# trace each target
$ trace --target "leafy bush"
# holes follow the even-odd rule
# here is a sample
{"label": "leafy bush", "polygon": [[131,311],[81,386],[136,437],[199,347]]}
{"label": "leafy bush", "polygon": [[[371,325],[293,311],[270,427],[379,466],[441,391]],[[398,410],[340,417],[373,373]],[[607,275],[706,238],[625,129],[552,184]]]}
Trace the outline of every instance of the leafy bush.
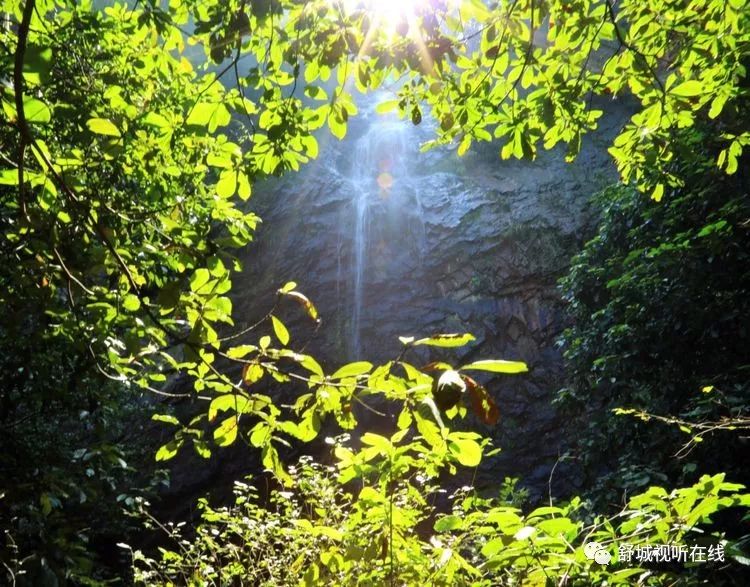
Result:
{"label": "leafy bush", "polygon": [[[359,451],[338,444],[336,466],[323,466],[309,459],[290,469],[291,487],[277,489],[264,499],[252,485],[236,482],[234,506],[214,508],[201,499],[202,520],[193,536],[184,537],[179,527],[160,525],[172,540],[155,559],[131,550],[138,585],[415,585],[425,583],[436,585],[563,584],[662,585],[699,582],[702,574],[710,576],[713,585],[735,584],[742,571],[734,559],[744,560],[737,544],[716,531],[703,532],[718,511],[737,506],[750,507],[750,494],[740,493],[742,486],[725,482],[723,475],[702,478],[693,486],[669,492],[657,486],[632,498],[623,510],[612,516],[592,516],[578,497],[567,504],[542,506],[526,514],[501,499],[480,497],[468,486],[449,495],[450,513],[439,513],[434,503],[440,492],[430,462],[435,456],[421,436],[407,440],[408,428],[388,437],[366,433]],[[623,554],[656,545],[683,546],[685,561],[672,565],[623,558]],[[586,544],[599,543],[613,562],[603,564],[586,556]],[[700,548],[707,562],[690,564],[687,553]]]}
{"label": "leafy bush", "polygon": [[[662,566],[624,560],[609,566],[586,557],[586,545],[593,541],[610,550],[662,545],[711,548],[713,553],[726,552],[726,565],[708,570],[715,583],[734,581],[744,559],[738,538],[709,525],[718,510],[750,507],[750,494],[741,493],[743,486],[725,482],[723,474],[702,477],[694,486],[669,492],[658,486],[632,498],[621,512],[612,516],[594,515],[578,497],[567,504],[543,506],[524,515],[520,509],[501,500],[479,496],[469,484],[446,497],[444,488],[462,477],[460,469],[478,467],[490,440],[461,429],[461,421],[471,410],[484,421],[496,420],[498,408],[484,387],[466,374],[467,370],[506,375],[526,371],[522,363],[482,359],[454,369],[448,362],[432,362],[420,370],[405,360],[415,347],[456,347],[471,341],[471,335],[439,335],[425,339],[403,338],[404,348],[397,359],[378,367],[364,361],[345,365],[329,375],[303,355],[295,356],[296,367],[314,373],[305,377],[292,369],[284,374],[304,379],[309,389],[282,416],[281,408],[251,412],[247,402],[270,401],[255,394],[219,396],[208,410],[232,413],[215,430],[219,444],[241,437],[263,451],[265,466],[280,484],[264,499],[253,487],[238,483],[235,506],[214,509],[202,500],[203,518],[195,537],[182,537],[176,528],[162,527],[175,542],[155,559],[137,550],[132,552],[137,582],[146,584],[387,585],[413,585],[427,582],[439,585],[474,585],[564,583],[583,585],[606,581],[611,584],[671,584],[676,578],[699,582],[702,570],[686,564]],[[334,466],[326,467],[307,459],[292,469],[285,468],[272,444],[284,443],[284,435],[307,442],[316,436],[325,417],[357,435],[326,439],[333,447]],[[358,422],[357,411],[344,408],[357,403],[388,417],[390,431],[371,432]],[[269,338],[246,352],[260,355],[247,365],[266,365],[264,357],[277,355]],[[177,422],[172,423],[183,428],[176,435],[185,438],[199,434]],[[255,378],[244,382],[252,388]]]}
{"label": "leafy bush", "polygon": [[562,337],[571,383],[560,395],[560,403],[568,409],[580,459],[594,493],[604,501],[616,499],[622,490],[637,490],[655,482],[689,482],[701,474],[725,470],[747,483],[747,469],[743,460],[744,440],[731,430],[747,429],[749,333],[746,318],[750,313],[750,232],[747,227],[750,208],[745,178],[729,178],[702,166],[683,171],[687,184],[657,204],[622,186],[609,189],[597,198],[603,217],[597,234],[574,259],[568,276],[562,282],[573,324]]}

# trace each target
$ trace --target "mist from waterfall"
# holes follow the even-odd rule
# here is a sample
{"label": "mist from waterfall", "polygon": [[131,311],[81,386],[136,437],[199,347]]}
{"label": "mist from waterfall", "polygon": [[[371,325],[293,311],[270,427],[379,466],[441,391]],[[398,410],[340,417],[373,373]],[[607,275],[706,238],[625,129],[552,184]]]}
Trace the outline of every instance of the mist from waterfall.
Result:
{"label": "mist from waterfall", "polygon": [[342,265],[343,247],[339,247],[339,276],[348,274],[349,282],[342,290],[348,293],[350,352],[352,360],[362,357],[362,332],[364,324],[373,318],[367,315],[367,295],[377,295],[378,291],[368,291],[378,279],[387,279],[387,275],[378,275],[378,268],[372,264],[382,258],[392,259],[395,251],[414,250],[418,256],[423,251],[425,235],[419,177],[414,170],[415,159],[418,155],[418,138],[416,128],[394,117],[386,117],[373,114],[368,116],[366,129],[353,146],[351,164],[344,174],[351,193],[351,204],[340,226],[340,242],[351,242],[348,272]]}

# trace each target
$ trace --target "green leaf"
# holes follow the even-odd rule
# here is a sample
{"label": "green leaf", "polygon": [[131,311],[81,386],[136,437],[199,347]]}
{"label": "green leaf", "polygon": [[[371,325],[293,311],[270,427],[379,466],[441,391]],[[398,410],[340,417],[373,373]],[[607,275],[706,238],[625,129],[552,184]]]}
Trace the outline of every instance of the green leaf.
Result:
{"label": "green leaf", "polygon": [[364,361],[354,362],[343,366],[336,371],[331,377],[333,379],[342,379],[348,377],[353,377],[370,372],[373,366],[372,363]]}
{"label": "green leaf", "polygon": [[241,345],[236,347],[230,348],[226,353],[227,356],[232,359],[240,359],[253,352],[257,351],[258,347],[254,345]]}
{"label": "green leaf", "polygon": [[255,393],[251,398],[241,395],[228,393],[219,396],[212,400],[208,412],[208,418],[209,422],[214,421],[219,412],[230,410],[240,414],[252,413],[262,409],[268,405],[271,401],[265,396],[261,396]]}
{"label": "green leaf", "polygon": [[175,425],[180,425],[180,422],[175,417],[171,415],[161,414],[153,414],[151,420],[158,421]]}
{"label": "green leaf", "polygon": [[447,515],[437,520],[434,526],[435,532],[446,532],[462,528],[463,524],[463,521],[461,517],[454,515]]}
{"label": "green leaf", "polygon": [[443,447],[444,441],[441,432],[445,427],[435,404],[431,398],[425,398],[418,404],[417,409],[414,413],[417,429],[422,437],[435,449]]}
{"label": "green leaf", "polygon": [[712,102],[710,109],[708,114],[709,118],[714,119],[720,115],[726,102],[728,98],[728,94],[721,94],[716,96]]}
{"label": "green leaf", "polygon": [[155,456],[155,461],[164,461],[172,459],[177,453],[179,449],[182,444],[182,441],[178,441],[173,439],[173,440],[162,446],[158,450]]}
{"label": "green leaf", "polygon": [[463,334],[438,334],[431,337],[417,340],[412,343],[414,345],[423,345],[448,348],[463,346],[476,339],[473,335],[468,333]]}
{"label": "green leaf", "polygon": [[0,185],[18,185],[18,171],[15,169],[4,169],[0,171]]}
{"label": "green leaf", "polygon": [[397,422],[397,426],[399,430],[403,430],[409,428],[413,420],[411,410],[405,405],[399,415]]}
{"label": "green leaf", "polygon": [[23,66],[23,75],[27,83],[37,85],[47,80],[51,69],[52,51],[50,47],[43,47],[33,44],[29,44],[26,49]]}
{"label": "green leaf", "polygon": [[320,418],[314,410],[311,410],[306,413],[304,418],[300,422],[297,427],[297,437],[304,442],[308,442],[316,438],[320,430],[321,424]]}
{"label": "green leaf", "polygon": [[361,442],[364,444],[378,449],[381,454],[389,454],[393,449],[390,440],[380,435],[371,432],[367,432],[361,436]]}
{"label": "green leaf", "polygon": [[121,135],[119,130],[110,120],[101,118],[92,118],[87,121],[87,127],[94,133],[102,135],[120,137]]}
{"label": "green leaf", "polygon": [[271,428],[264,422],[259,422],[253,429],[250,436],[250,442],[252,446],[259,448],[270,442],[271,436]]}
{"label": "green leaf", "polygon": [[43,102],[35,98],[28,97],[24,97],[24,112],[28,123],[39,124],[48,124],[51,120],[51,112],[48,106]]}
{"label": "green leaf", "polygon": [[169,121],[165,117],[161,115],[156,112],[150,112],[145,115],[143,119],[143,123],[152,126],[159,128],[169,128]]}
{"label": "green leaf", "polygon": [[390,100],[379,103],[376,107],[376,112],[379,114],[384,114],[392,111],[398,108],[399,100]]}
{"label": "green leaf", "polygon": [[125,295],[122,302],[122,305],[125,310],[132,311],[136,311],[140,308],[141,304],[140,299],[136,295],[128,293],[130,294]]}
{"label": "green leaf", "polygon": [[250,385],[260,380],[263,376],[265,372],[263,368],[259,364],[255,363],[250,363],[245,365],[242,375],[243,381],[246,385]]}
{"label": "green leaf", "polygon": [[322,367],[319,364],[314,358],[308,355],[301,355],[299,362],[300,365],[312,373],[322,377],[324,374]]}
{"label": "green leaf", "polygon": [[232,169],[226,169],[221,172],[219,180],[216,186],[216,193],[222,198],[228,198],[234,195],[237,190],[237,172]]}
{"label": "green leaf", "polygon": [[339,118],[337,114],[332,110],[328,117],[328,125],[331,132],[335,137],[341,140],[346,136],[347,129],[347,125],[344,121]]}
{"label": "green leaf", "polygon": [[265,468],[273,473],[283,484],[287,486],[291,484],[291,479],[284,469],[279,458],[278,453],[274,447],[269,443],[263,446],[262,455],[262,462]]}
{"label": "green leaf", "polygon": [[475,467],[481,462],[482,454],[482,450],[479,444],[475,441],[471,439],[459,439],[455,438],[450,440],[449,445],[449,449],[461,465],[469,467]]}
{"label": "green leaf", "polygon": [[[705,226],[700,230],[697,236],[700,237],[705,237],[713,234],[722,232],[726,228],[728,224],[726,220],[720,220],[716,222]],[[711,391],[710,389],[707,391]]]}
{"label": "green leaf", "polygon": [[196,292],[200,291],[209,281],[211,276],[209,270],[205,268],[198,268],[194,273],[190,280],[190,285],[191,291]]}
{"label": "green leaf", "polygon": [[282,345],[286,346],[289,342],[290,338],[289,333],[287,329],[283,323],[277,318],[273,315],[271,315],[271,319],[274,331],[278,340],[279,340]]}
{"label": "green leaf", "polygon": [[203,126],[207,127],[210,133],[215,132],[218,127],[227,125],[231,120],[231,115],[228,109],[221,103],[198,103],[192,109],[186,122],[189,126]]}
{"label": "green leaf", "polygon": [[699,81],[695,80],[691,80],[682,83],[671,90],[671,94],[672,93],[679,96],[687,97],[691,97],[696,96],[702,93],[703,89],[703,85]]}
{"label": "green leaf", "polygon": [[482,547],[481,552],[482,555],[487,558],[491,558],[503,549],[505,545],[504,541],[500,538],[494,538],[488,542]]}
{"label": "green leaf", "polygon": [[[458,156],[461,157],[466,153],[471,145],[471,136],[467,134],[463,138],[458,147],[457,152]],[[507,156],[502,158],[508,158]]]}
{"label": "green leaf", "polygon": [[231,445],[236,439],[238,431],[238,424],[236,414],[225,419],[214,432],[214,439],[219,446],[224,447]]}
{"label": "green leaf", "polygon": [[529,372],[526,364],[522,362],[501,360],[481,360],[473,362],[459,368],[459,370],[478,370],[498,373],[513,374]]}
{"label": "green leaf", "polygon": [[252,192],[252,187],[248,178],[246,174],[241,171],[237,171],[238,184],[237,191],[238,195],[243,201],[247,200],[250,196]]}
{"label": "green leaf", "polygon": [[211,457],[211,451],[208,446],[204,441],[197,439],[193,439],[193,446],[197,454],[203,458],[207,459]]}

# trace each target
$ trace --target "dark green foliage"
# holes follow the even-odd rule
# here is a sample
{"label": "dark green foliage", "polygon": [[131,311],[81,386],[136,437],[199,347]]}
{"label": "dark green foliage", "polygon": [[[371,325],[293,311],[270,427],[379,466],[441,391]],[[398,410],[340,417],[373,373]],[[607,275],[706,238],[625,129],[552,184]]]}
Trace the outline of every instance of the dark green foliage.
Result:
{"label": "dark green foliage", "polygon": [[[166,340],[162,325],[155,324],[144,307],[166,283],[178,284],[180,271],[206,262],[214,245],[208,234],[223,216],[215,211],[213,196],[200,181],[208,172],[194,170],[193,156],[216,142],[209,138],[180,147],[181,130],[155,126],[183,111],[183,99],[191,105],[198,92],[192,71],[167,55],[147,63],[134,57],[146,57],[154,45],[135,33],[134,19],[121,21],[90,10],[59,11],[43,25],[32,23],[24,78],[27,132],[20,132],[13,92],[3,87],[2,110],[9,123],[0,127],[4,167],[10,156],[21,155],[22,165],[0,171],[0,370],[0,561],[11,577],[32,585],[56,578],[92,581],[116,573],[120,554],[113,546],[136,523],[124,517],[121,511],[150,479],[153,449],[131,425],[149,404],[134,383],[162,383],[166,378],[158,366],[148,379],[133,377]],[[227,206],[223,209],[240,244],[249,237],[247,224],[256,220]],[[2,71],[13,71],[13,54],[3,51],[0,57]],[[167,308],[177,305],[164,286],[158,297]],[[0,32],[4,47],[16,33],[10,26]],[[178,226],[180,214],[189,215],[191,221]],[[145,459],[149,469],[136,472]]]}
{"label": "dark green foliage", "polygon": [[[574,260],[569,274],[562,282],[574,326],[563,335],[571,380],[569,388],[562,391],[559,399],[570,412],[579,456],[597,497],[615,499],[623,489],[634,490],[655,482],[691,481],[700,473],[729,470],[735,479],[749,479],[744,457],[748,444],[738,433],[708,430],[710,423],[739,418],[748,404],[750,329],[750,203],[745,176],[728,177],[707,169],[684,170],[687,183],[656,204],[625,187],[608,189],[596,199],[603,215],[598,233]],[[658,423],[640,412],[668,418],[673,421]],[[619,415],[612,413],[617,407],[636,411]]]}

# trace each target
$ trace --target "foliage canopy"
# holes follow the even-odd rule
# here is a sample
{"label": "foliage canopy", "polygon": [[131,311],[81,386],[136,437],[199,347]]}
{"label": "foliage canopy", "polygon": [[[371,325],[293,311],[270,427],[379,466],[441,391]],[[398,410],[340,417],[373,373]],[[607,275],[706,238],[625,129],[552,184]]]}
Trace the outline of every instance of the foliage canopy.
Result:
{"label": "foliage canopy", "polygon": [[[427,113],[436,120],[435,137],[425,148],[454,143],[460,155],[478,141],[499,140],[501,157],[533,157],[538,148],[566,144],[571,159],[603,113],[600,97],[631,99],[636,112],[610,148],[624,181],[660,200],[686,181],[678,161],[690,160],[698,120],[709,126],[704,138],[724,173],[735,173],[750,133],[742,113],[747,101],[746,66],[750,49],[750,14],[745,1],[528,0],[419,3],[390,29],[375,14],[376,3],[281,0],[180,1],[115,4],[97,12],[91,4],[52,0],[2,1],[8,25],[0,31],[1,106],[0,153],[2,327],[4,387],[0,399],[0,418],[24,453],[42,459],[27,434],[46,419],[51,405],[64,410],[63,421],[87,420],[83,428],[66,431],[59,447],[61,461],[97,436],[104,465],[71,480],[64,471],[41,477],[32,465],[22,474],[32,501],[14,492],[7,525],[22,533],[32,519],[41,524],[105,482],[116,491],[112,468],[127,467],[107,430],[122,408],[113,395],[131,386],[165,395],[168,377],[182,372],[191,382],[186,395],[203,401],[206,409],[186,422],[165,413],[154,417],[175,429],[173,438],[155,454],[166,461],[187,445],[203,457],[240,439],[261,450],[263,463],[284,486],[299,482],[282,464],[277,447],[316,438],[326,418],[346,431],[356,427],[355,405],[365,405],[375,393],[400,406],[393,436],[362,435],[363,446],[337,446],[338,481],[305,469],[304,474],[332,488],[359,480],[366,485],[341,519],[355,548],[371,548],[368,524],[387,519],[392,534],[384,548],[390,567],[372,567],[373,580],[393,579],[395,548],[417,568],[449,568],[475,578],[479,562],[465,562],[458,547],[422,542],[410,530],[430,513],[424,498],[409,481],[418,473],[433,480],[440,471],[478,465],[486,443],[476,433],[448,429],[443,420],[465,415],[467,402],[486,423],[498,419],[490,394],[461,370],[508,374],[524,372],[523,364],[489,359],[454,369],[448,363],[419,371],[405,356],[415,346],[453,348],[469,341],[463,334],[404,339],[403,353],[381,367],[363,361],[328,370],[301,350],[275,312],[279,304],[298,304],[312,322],[320,319],[312,302],[291,283],[279,289],[276,303],[260,324],[236,324],[229,293],[240,264],[232,251],[249,243],[259,219],[243,206],[258,178],[297,169],[318,155],[321,128],[342,139],[360,94],[388,87],[396,96],[380,105],[419,125]],[[480,541],[487,524],[507,538],[481,546],[493,572],[511,565],[523,578],[573,573],[551,561],[563,550],[572,569],[581,563],[581,522],[567,517],[571,510],[531,514],[522,523],[549,536],[537,545],[528,532],[518,538],[519,513],[475,500],[463,509],[464,521],[441,517],[436,532],[456,531],[448,541]],[[740,489],[716,476],[673,496],[679,505],[662,506],[664,495],[656,489],[636,501],[634,518],[659,511],[649,527],[659,539],[676,539],[720,508],[748,504]],[[86,554],[71,557],[70,541],[85,542],[78,527],[64,527],[48,540],[59,548],[37,562],[42,570],[84,580],[92,565]],[[288,409],[256,390],[270,381],[289,383],[294,379],[307,388]],[[327,549],[310,568],[367,576]],[[11,575],[29,560],[17,552],[2,559]],[[192,46],[202,45],[207,65],[199,68],[186,57]],[[325,523],[319,533],[338,543],[337,529]],[[209,525],[228,514],[207,509]],[[582,581],[590,580],[591,565],[582,566]],[[48,381],[69,381],[51,392]],[[427,550],[442,563],[421,560]],[[612,541],[617,533],[600,519]],[[502,558],[518,547],[518,558]],[[393,503],[403,516],[397,525]]]}

